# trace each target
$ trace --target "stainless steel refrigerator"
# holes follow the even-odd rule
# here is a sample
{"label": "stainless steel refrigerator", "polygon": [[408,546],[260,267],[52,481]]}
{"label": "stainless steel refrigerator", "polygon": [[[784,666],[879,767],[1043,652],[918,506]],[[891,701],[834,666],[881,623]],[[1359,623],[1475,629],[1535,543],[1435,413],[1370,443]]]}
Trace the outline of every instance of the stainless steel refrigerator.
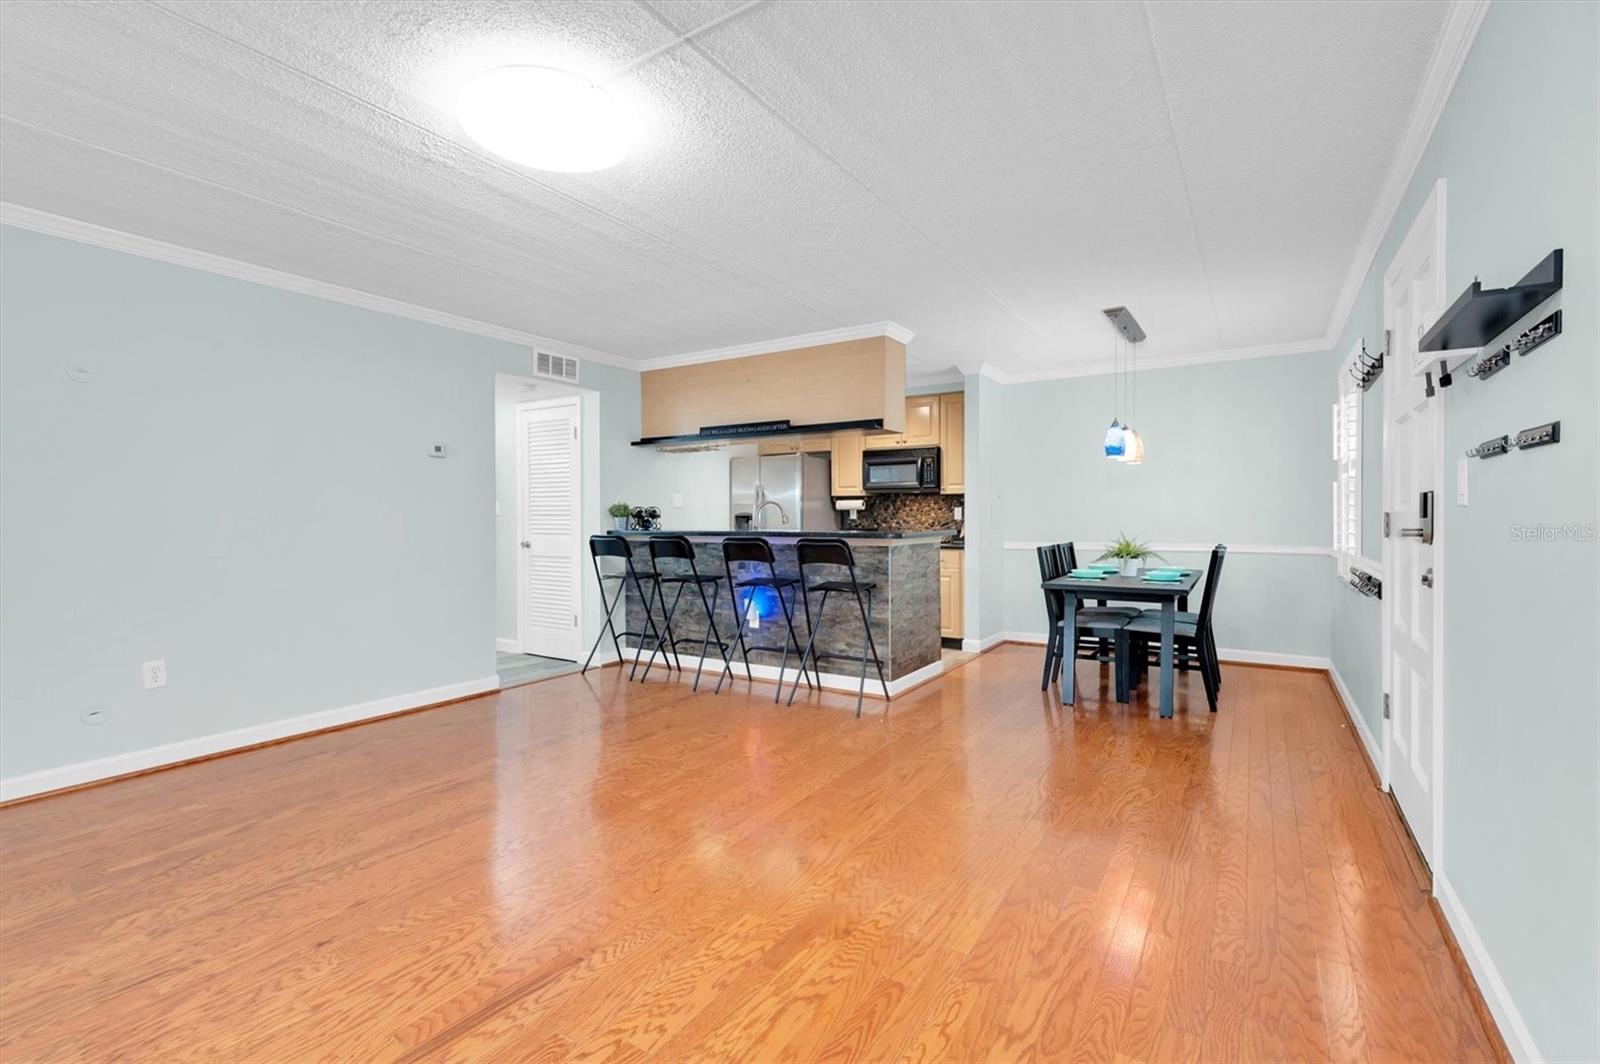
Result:
{"label": "stainless steel refrigerator", "polygon": [[830,459],[815,455],[788,454],[754,457],[738,457],[730,459],[730,523],[734,530],[797,531],[833,531],[839,527],[831,498]]}

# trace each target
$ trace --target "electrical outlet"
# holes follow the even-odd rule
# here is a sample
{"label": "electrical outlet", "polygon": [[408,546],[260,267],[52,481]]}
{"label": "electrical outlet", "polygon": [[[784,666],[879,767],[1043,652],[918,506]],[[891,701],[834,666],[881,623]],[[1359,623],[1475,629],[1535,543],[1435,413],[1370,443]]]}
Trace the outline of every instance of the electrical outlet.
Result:
{"label": "electrical outlet", "polygon": [[142,663],[141,668],[144,689],[161,688],[167,686],[167,672],[164,660],[159,659]]}
{"label": "electrical outlet", "polygon": [[672,501],[671,506],[676,509],[681,509],[684,505],[684,495],[681,493],[673,493],[671,497]]}
{"label": "electrical outlet", "polygon": [[1457,462],[1456,502],[1458,506],[1467,506],[1469,494],[1468,485],[1470,462],[1465,458],[1459,458]]}

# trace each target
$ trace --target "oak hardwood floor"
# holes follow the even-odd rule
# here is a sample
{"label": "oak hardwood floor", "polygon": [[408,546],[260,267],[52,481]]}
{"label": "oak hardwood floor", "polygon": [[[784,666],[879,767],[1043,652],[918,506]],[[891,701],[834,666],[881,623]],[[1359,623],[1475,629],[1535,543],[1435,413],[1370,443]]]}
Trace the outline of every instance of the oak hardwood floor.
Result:
{"label": "oak hardwood floor", "polygon": [[1377,790],[1324,675],[1227,666],[1221,713],[1207,714],[1197,678],[1182,677],[1175,720],[1159,721],[1145,702],[1119,707],[1090,663],[1079,663],[1082,701],[1065,710],[1037,689],[1040,649],[1004,646],[856,721],[844,694],[774,708],[768,685],[714,697],[674,681],[627,686],[616,669],[562,678],[414,714],[0,810],[0,1058],[21,1060],[954,1059],[958,1060],[1487,1059],[1495,1054],[1431,914],[1388,799]]}

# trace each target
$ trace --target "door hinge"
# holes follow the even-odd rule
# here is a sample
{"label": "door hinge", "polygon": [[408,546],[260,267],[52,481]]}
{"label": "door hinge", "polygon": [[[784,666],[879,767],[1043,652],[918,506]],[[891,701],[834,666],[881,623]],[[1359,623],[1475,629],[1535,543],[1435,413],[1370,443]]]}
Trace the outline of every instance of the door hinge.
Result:
{"label": "door hinge", "polygon": [[579,619],[577,614],[574,614],[573,618],[573,622],[574,627],[577,627],[579,623]]}
{"label": "door hinge", "polygon": [[1382,715],[1385,720],[1391,719],[1391,699],[1390,694],[1386,692],[1383,696],[1383,708]]}
{"label": "door hinge", "polygon": [[1383,537],[1388,538],[1391,533],[1391,512],[1385,511],[1383,515]]}
{"label": "door hinge", "polygon": [[576,425],[573,425],[572,430],[572,435],[574,439],[578,439],[578,429]]}

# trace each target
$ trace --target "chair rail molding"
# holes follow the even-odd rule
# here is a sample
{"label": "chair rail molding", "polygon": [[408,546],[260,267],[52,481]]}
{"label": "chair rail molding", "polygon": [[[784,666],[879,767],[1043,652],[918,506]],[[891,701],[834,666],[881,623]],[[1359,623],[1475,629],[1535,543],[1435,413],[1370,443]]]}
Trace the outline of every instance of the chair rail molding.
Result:
{"label": "chair rail molding", "polygon": [[[1272,555],[1331,556],[1335,553],[1331,547],[1295,545],[1249,544],[1238,545],[1227,543],[1229,553]],[[1149,549],[1158,552],[1167,551],[1175,553],[1209,553],[1216,544],[1211,542],[1199,543],[1162,542],[1149,543]],[[1006,551],[1030,551],[1042,546],[1049,545],[1049,541],[1005,541],[1003,545]],[[1074,541],[1077,548],[1085,551],[1105,549],[1111,544],[1099,541]]]}

